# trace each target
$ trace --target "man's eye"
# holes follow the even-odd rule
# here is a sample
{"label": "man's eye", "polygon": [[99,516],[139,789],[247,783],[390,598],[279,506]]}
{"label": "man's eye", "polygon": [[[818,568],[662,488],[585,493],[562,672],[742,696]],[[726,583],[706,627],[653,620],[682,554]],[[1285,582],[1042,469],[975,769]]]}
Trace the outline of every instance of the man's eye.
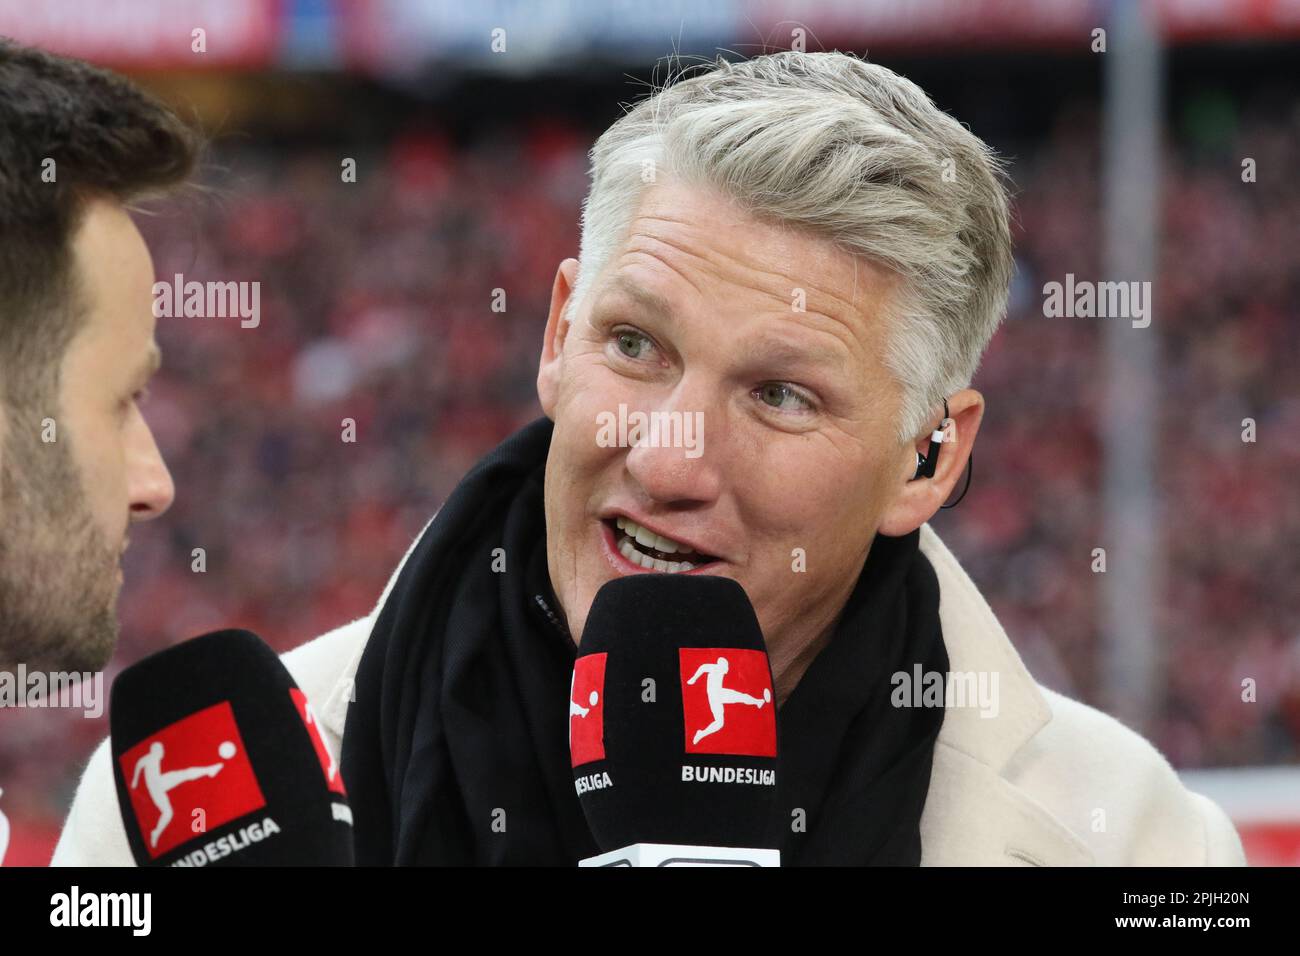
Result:
{"label": "man's eye", "polygon": [[650,339],[642,333],[632,330],[616,330],[615,337],[620,353],[629,358],[638,359],[643,358],[643,347],[648,347],[653,344]]}
{"label": "man's eye", "polygon": [[810,410],[814,407],[810,399],[794,388],[784,383],[769,383],[758,387],[754,392],[763,403],[779,410],[788,411],[799,411]]}

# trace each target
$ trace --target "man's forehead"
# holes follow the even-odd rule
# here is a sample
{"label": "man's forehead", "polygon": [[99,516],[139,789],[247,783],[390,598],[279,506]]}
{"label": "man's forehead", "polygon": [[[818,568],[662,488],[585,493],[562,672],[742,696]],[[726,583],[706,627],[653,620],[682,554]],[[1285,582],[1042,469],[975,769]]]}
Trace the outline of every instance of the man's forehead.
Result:
{"label": "man's forehead", "polygon": [[594,302],[606,294],[624,298],[652,313],[663,313],[672,303],[673,276],[665,275],[661,283],[653,273],[660,271],[647,258],[647,254],[683,279],[696,270],[725,282],[727,299],[746,290],[774,301],[770,304],[783,309],[815,309],[844,322],[880,314],[884,299],[894,291],[895,277],[891,271],[845,249],[834,240],[803,227],[755,216],[737,201],[706,188],[672,182],[649,187],[643,195],[622,251],[606,281],[601,284]]}
{"label": "man's forehead", "polygon": [[723,247],[734,249],[756,259],[782,260],[811,254],[819,258],[841,258],[841,266],[849,261],[847,252],[829,237],[799,223],[783,219],[771,212],[759,212],[741,200],[712,187],[669,180],[648,186],[642,193],[633,218],[673,223],[696,230],[702,235],[716,238]]}
{"label": "man's forehead", "polygon": [[84,334],[121,341],[130,340],[143,349],[147,337],[151,342],[156,324],[152,311],[153,263],[146,244],[127,210],[119,204],[103,199],[93,199],[87,203],[80,226],[73,238],[74,265],[72,275],[78,302],[89,318]]}

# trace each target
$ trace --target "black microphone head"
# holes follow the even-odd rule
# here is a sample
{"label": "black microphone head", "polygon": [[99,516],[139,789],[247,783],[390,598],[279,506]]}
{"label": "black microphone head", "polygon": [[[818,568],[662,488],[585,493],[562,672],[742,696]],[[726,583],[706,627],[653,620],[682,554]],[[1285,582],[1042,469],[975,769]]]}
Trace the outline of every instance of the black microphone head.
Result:
{"label": "black microphone head", "polygon": [[353,865],[351,816],[339,768],[323,742],[314,711],[272,649],[250,631],[224,630],[190,640],[156,654],[124,670],[115,680],[110,697],[111,748],[120,808],[131,849],[138,865]]}
{"label": "black microphone head", "polygon": [[597,592],[583,632],[570,693],[570,747],[576,787],[593,835],[604,852],[643,842],[761,849],[774,811],[777,765],[777,719],[770,666],[756,614],[741,585],[728,578],[706,575],[644,574],[612,579]]}

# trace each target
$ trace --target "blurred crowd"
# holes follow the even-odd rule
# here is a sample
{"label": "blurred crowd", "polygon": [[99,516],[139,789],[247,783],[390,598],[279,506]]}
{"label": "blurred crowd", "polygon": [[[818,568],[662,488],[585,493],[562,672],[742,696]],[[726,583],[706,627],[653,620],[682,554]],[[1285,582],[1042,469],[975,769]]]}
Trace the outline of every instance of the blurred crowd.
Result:
{"label": "blurred crowd", "polygon": [[[157,331],[165,362],[144,408],[174,475],[178,495],[168,516],[132,533],[114,671],[172,642],[224,625],[250,628],[283,651],[369,611],[406,547],[472,463],[510,432],[540,414],[533,383],[555,266],[578,247],[577,222],[592,131],[551,121],[458,143],[424,125],[366,151],[218,144],[203,192],[141,220],[161,278],[261,282],[261,325],[242,329],[237,318],[162,318]],[[1300,384],[1289,330],[1299,330],[1300,114],[1255,116],[1247,103],[1211,121],[1173,123],[1165,148],[1161,263],[1154,283],[1162,364],[1158,485],[1169,568],[1164,593],[1155,596],[1166,683],[1149,735],[1177,767],[1274,764],[1300,758],[1300,499],[1288,488],[1300,462]],[[1036,676],[1048,685],[1096,704],[1099,692],[1100,584],[1090,565],[1101,534],[1101,319],[1043,317],[1042,286],[1067,274],[1100,279],[1099,121],[1092,106],[1061,111],[1050,137],[1006,147],[1016,188],[1017,272],[1008,319],[990,347],[974,384],[988,397],[972,489],[960,506],[931,522],[973,576]],[[34,713],[5,715],[0,750],[4,810],[26,821],[25,838],[47,847],[69,802],[79,768],[108,723]],[[1242,158],[1256,159],[1257,182],[1241,181]],[[1257,701],[1241,700],[1245,678],[1257,681]],[[1242,442],[1244,418],[1256,421],[1257,441]],[[343,160],[356,160],[356,182],[342,181]],[[355,423],[355,442],[342,440],[347,419]]]}
{"label": "blurred crowd", "polygon": [[[1300,167],[1300,104],[1230,107],[1210,97],[1191,100],[1171,125],[1163,149],[1159,269],[1152,281],[1160,346],[1155,491],[1166,563],[1160,595],[1153,596],[1163,687],[1146,734],[1178,768],[1295,763],[1300,754],[1300,590],[1300,498],[1292,492],[1300,458],[1300,387],[1293,336],[1300,331],[1300,190],[1293,171]],[[1066,277],[1102,278],[1099,116],[1083,107],[1061,112],[1050,138],[1025,152],[1011,171],[1017,187],[1017,272],[1008,319],[989,349],[975,383],[990,401],[976,448],[979,467],[969,499],[932,523],[968,568],[1037,679],[1100,707],[1101,577],[1092,571],[1093,548],[1104,547],[1101,427],[1105,378],[1102,319],[1043,317],[1043,284]]]}

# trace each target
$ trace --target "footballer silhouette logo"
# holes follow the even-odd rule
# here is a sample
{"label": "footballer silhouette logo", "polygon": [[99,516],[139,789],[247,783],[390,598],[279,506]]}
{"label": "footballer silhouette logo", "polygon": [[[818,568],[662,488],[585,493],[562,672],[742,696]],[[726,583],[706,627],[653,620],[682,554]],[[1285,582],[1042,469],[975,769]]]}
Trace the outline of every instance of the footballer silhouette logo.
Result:
{"label": "footballer silhouette logo", "polygon": [[679,648],[686,753],[776,757],[776,726],[768,658],[762,651],[732,648]]}
{"label": "footballer silhouette logo", "polygon": [[583,764],[605,759],[603,716],[604,710],[604,682],[607,653],[597,653],[579,657],[575,662],[569,697],[569,735],[572,767]]}
{"label": "footballer silhouette logo", "polygon": [[338,762],[325,743],[323,737],[318,716],[306,696],[299,688],[293,687],[289,691],[299,715],[307,729],[329,790],[346,798],[346,794]]}
{"label": "footballer silhouette logo", "polygon": [[[210,706],[162,729],[123,753],[119,759],[134,816],[150,858],[156,859],[200,833],[208,832],[266,806],[266,801],[255,776],[229,701]],[[194,830],[195,821],[202,821],[202,829]]]}

